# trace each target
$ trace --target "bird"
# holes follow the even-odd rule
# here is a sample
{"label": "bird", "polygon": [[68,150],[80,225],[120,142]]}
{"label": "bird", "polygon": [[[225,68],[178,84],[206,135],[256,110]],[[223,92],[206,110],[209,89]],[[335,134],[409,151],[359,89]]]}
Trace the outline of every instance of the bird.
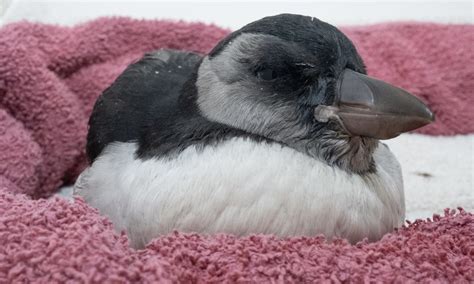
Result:
{"label": "bird", "polygon": [[155,238],[176,231],[209,235],[223,233],[240,237],[255,234],[268,234],[283,238],[287,237],[324,235],[328,240],[342,238],[354,244],[363,240],[376,241],[405,222],[405,202],[401,166],[392,152],[382,141],[431,123],[435,116],[427,105],[407,91],[367,75],[363,61],[352,41],[337,28],[314,17],[291,14],[278,14],[252,22],[226,36],[207,54],[171,49],[161,49],[147,54],[131,65],[98,97],[89,120],[86,150],[90,163],[75,182],[74,193],[111,220],[116,230],[127,232],[131,247],[142,248]]}

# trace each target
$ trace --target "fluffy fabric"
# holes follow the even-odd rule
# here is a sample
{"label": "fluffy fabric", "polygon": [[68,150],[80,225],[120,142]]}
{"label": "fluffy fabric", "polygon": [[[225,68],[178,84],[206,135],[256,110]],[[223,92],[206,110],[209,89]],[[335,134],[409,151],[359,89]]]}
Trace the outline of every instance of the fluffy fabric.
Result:
{"label": "fluffy fabric", "polygon": [[[474,281],[473,262],[474,249],[473,230],[473,215],[469,213],[449,214],[432,222],[417,222],[398,232],[387,235],[378,243],[350,246],[344,242],[326,243],[320,238],[307,238],[278,240],[269,236],[257,236],[239,239],[229,236],[204,236],[175,234],[157,239],[141,252],[128,249],[126,237],[115,234],[109,222],[99,216],[96,211],[79,200],[72,202],[56,198],[48,200],[33,200],[22,193],[35,197],[47,196],[56,191],[60,185],[73,181],[85,164],[84,147],[88,116],[96,98],[127,65],[145,52],[164,47],[190,50],[204,53],[210,50],[228,31],[209,25],[159,21],[139,21],[122,18],[98,20],[71,28],[27,23],[11,24],[0,29],[0,240],[4,245],[0,247],[0,282],[32,281],[59,282],[72,278],[80,281],[101,282],[105,279],[128,281],[232,281],[243,280],[260,281],[266,279],[311,282],[319,278],[343,281],[350,278],[356,281],[370,280],[393,281],[440,279],[446,281]],[[474,68],[472,46],[474,35],[472,25],[446,25],[405,23],[343,29],[357,46],[367,65],[370,74],[405,88],[424,99],[436,112],[437,122],[419,131],[425,134],[466,134],[474,132],[473,111]]]}
{"label": "fluffy fabric", "polygon": [[11,283],[34,281],[45,283],[61,283],[73,279],[82,283],[125,282],[153,283],[157,281],[191,283],[253,282],[258,283],[274,281],[289,283],[313,283],[318,280],[330,279],[334,282],[347,281],[360,282],[372,280],[403,283],[409,280],[417,282],[436,279],[442,282],[461,283],[474,282],[474,216],[463,211],[456,213],[447,211],[444,217],[434,216],[432,221],[418,221],[394,233],[385,236],[381,241],[374,243],[360,243],[354,246],[340,240],[328,244],[323,237],[278,239],[271,236],[252,236],[244,238],[237,238],[227,235],[208,236],[174,233],[155,240],[145,250],[135,251],[128,247],[126,237],[116,235],[110,223],[78,198],[73,202],[58,198],[33,201],[24,196],[10,194],[0,186],[0,242],[5,245],[0,246],[0,283]]}

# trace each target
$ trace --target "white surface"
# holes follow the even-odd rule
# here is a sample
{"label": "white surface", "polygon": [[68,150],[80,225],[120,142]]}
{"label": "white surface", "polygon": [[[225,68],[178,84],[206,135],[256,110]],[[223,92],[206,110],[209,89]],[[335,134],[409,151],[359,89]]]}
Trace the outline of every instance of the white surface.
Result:
{"label": "white surface", "polygon": [[381,1],[361,2],[335,1],[301,2],[295,1],[281,2],[259,1],[235,2],[228,1],[212,2],[188,1],[69,1],[0,0],[6,2],[12,2],[4,15],[3,22],[8,23],[25,19],[39,22],[69,25],[86,21],[101,16],[115,16],[119,15],[150,19],[169,19],[193,21],[199,21],[216,24],[233,29],[237,29],[250,22],[266,16],[282,13],[293,13],[314,16],[335,25],[362,24],[399,20],[412,21],[430,21],[460,23],[472,23],[473,19],[472,12],[473,7],[471,1],[396,1]]}
{"label": "white surface", "polygon": [[433,213],[442,213],[444,208],[449,207],[453,209],[460,206],[469,211],[474,213],[474,188],[473,184],[474,176],[474,135],[455,136],[450,137],[415,135],[404,134],[397,138],[385,142],[399,160],[402,166],[405,188],[407,219],[412,220],[419,218],[431,217]]}

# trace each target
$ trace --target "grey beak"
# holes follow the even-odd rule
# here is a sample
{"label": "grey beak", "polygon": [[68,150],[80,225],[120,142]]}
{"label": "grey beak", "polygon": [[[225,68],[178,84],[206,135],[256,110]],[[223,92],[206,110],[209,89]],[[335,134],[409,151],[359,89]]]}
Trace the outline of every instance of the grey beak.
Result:
{"label": "grey beak", "polygon": [[337,114],[342,125],[351,135],[371,137],[378,139],[389,139],[395,137],[404,132],[413,130],[428,124],[434,121],[434,115],[430,109],[420,100],[403,89],[394,86],[387,83],[346,68],[339,78],[338,87],[338,95],[336,100]]}

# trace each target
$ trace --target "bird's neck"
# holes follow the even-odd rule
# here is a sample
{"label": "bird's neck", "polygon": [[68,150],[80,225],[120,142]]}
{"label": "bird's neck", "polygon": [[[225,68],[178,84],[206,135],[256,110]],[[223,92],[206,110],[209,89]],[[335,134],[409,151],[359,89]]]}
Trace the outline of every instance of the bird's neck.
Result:
{"label": "bird's neck", "polygon": [[350,173],[361,174],[371,173],[375,171],[375,165],[373,157],[373,154],[379,142],[375,139],[357,136],[353,136],[351,137],[330,137],[321,139],[316,143],[307,143],[306,146],[308,152],[322,159],[331,166],[336,166]]}
{"label": "bird's neck", "polygon": [[365,137],[344,135],[341,131],[332,130],[326,127],[319,127],[317,130],[309,128],[308,132],[300,138],[282,139],[278,140],[278,142],[314,158],[324,161],[331,166],[338,167],[347,172],[353,174],[365,174],[375,172],[375,166],[373,154],[379,143],[376,139]]}

